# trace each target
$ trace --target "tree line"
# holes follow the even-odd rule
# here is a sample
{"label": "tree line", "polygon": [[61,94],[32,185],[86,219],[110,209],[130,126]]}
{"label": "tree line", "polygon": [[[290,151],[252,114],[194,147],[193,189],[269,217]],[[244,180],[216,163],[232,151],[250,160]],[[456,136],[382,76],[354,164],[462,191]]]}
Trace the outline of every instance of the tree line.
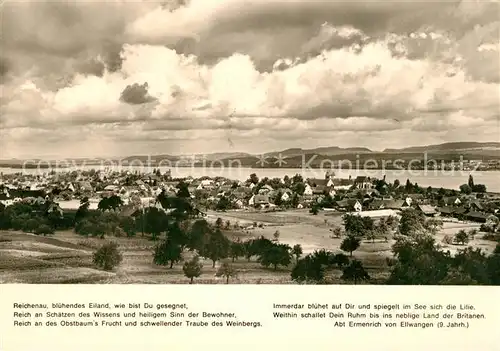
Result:
{"label": "tree line", "polygon": [[[364,240],[393,237],[396,241],[392,248],[393,257],[386,259],[390,272],[387,284],[466,284],[495,285],[500,284],[500,250],[498,246],[492,254],[488,255],[480,249],[467,248],[461,249],[454,255],[440,248],[434,237],[443,223],[433,218],[426,218],[421,212],[411,209],[402,211],[400,220],[390,217],[376,222],[372,218],[346,214],[343,218],[343,228],[331,229],[337,237],[343,237],[340,247],[342,252],[335,252],[323,249],[304,256],[300,245],[291,246],[279,242],[279,232],[275,233],[273,240],[262,237],[245,240],[231,240],[222,232],[226,229],[222,220],[217,220],[215,224],[208,223],[192,202],[186,188],[181,185],[177,196],[170,197],[163,193],[158,196],[158,201],[162,208],[151,207],[138,211],[131,216],[121,216],[109,209],[120,205],[114,200],[108,200],[95,211],[90,210],[88,198],[82,198],[79,209],[73,214],[62,214],[55,203],[46,200],[43,204],[18,203],[8,207],[0,206],[0,229],[22,230],[39,234],[50,234],[56,229],[73,228],[77,234],[104,237],[109,234],[132,236],[139,232],[150,235],[155,242],[152,260],[154,264],[172,267],[182,261],[184,252],[193,252],[193,258],[183,263],[182,270],[192,283],[202,272],[200,257],[210,260],[213,268],[220,261],[218,274],[225,277],[227,281],[238,274],[232,262],[241,258],[248,260],[256,259],[262,266],[276,271],[281,267],[291,267],[291,280],[300,283],[329,283],[328,271],[341,270],[341,279],[355,283],[372,280],[369,273],[353,254]],[[111,243],[104,245],[94,253],[94,263],[104,269],[111,269],[122,261],[116,244]],[[465,244],[473,233],[458,232],[455,238],[458,243]]]}

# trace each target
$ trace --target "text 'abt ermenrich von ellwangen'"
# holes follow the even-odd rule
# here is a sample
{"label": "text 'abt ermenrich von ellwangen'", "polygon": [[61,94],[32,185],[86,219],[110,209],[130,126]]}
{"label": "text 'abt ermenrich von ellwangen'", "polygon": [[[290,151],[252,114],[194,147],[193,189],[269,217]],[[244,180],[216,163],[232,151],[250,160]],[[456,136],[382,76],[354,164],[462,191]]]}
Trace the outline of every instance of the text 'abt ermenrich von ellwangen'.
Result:
{"label": "text 'abt ermenrich von ellwangen'", "polygon": [[481,311],[477,311],[475,306],[471,304],[422,304],[418,303],[408,304],[377,304],[371,303],[367,304],[349,303],[312,303],[308,304],[296,303],[273,303],[273,313],[274,320],[323,320],[333,327],[344,328],[465,328],[472,327],[474,323],[486,319],[486,315]]}

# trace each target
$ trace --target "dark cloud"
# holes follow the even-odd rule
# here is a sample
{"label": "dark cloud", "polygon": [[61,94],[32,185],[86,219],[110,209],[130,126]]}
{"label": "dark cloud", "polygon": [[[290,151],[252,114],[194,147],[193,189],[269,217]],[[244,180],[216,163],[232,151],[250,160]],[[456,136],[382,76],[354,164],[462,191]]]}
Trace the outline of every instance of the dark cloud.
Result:
{"label": "dark cloud", "polygon": [[[254,60],[258,71],[269,71],[273,69],[273,64],[280,58],[288,58],[306,60],[316,57],[324,50],[337,49],[357,44],[361,47],[366,44],[384,37],[389,32],[408,34],[430,24],[434,27],[444,27],[440,24],[428,19],[436,17],[436,13],[445,12],[447,16],[455,10],[455,1],[443,1],[434,3],[422,2],[415,3],[407,2],[321,2],[294,2],[272,2],[256,5],[228,5],[209,29],[199,34],[201,39],[181,38],[173,44],[171,39],[163,39],[165,44],[181,53],[197,55],[201,63],[213,64],[236,53],[247,54]],[[410,55],[416,59],[428,53],[421,50],[437,49],[416,44],[410,50]],[[354,28],[359,31],[348,36],[334,31],[329,32],[325,24],[332,28],[349,27]],[[463,26],[465,21],[454,17],[455,26]],[[446,24],[449,20],[440,17],[441,22]]]}
{"label": "dark cloud", "polygon": [[189,5],[190,1],[191,0],[168,0],[170,1],[165,1],[161,3],[161,8],[172,12],[182,7]]}
{"label": "dark cloud", "polygon": [[200,46],[196,39],[189,37],[180,37],[182,38],[177,38],[175,42],[169,45],[165,45],[168,47],[175,50],[177,53],[187,55],[194,55],[198,56],[200,52]]}
{"label": "dark cloud", "polygon": [[[330,22],[337,26],[351,25],[366,32],[383,32],[391,22],[394,17],[400,15],[414,13],[416,9],[430,8],[428,3],[416,3],[394,2],[389,3],[365,1],[363,2],[272,2],[264,5],[235,7],[233,11],[227,10],[227,16],[222,17],[212,29],[212,33],[226,33],[232,31],[241,31],[242,29],[258,31],[280,28],[288,29],[298,27],[318,26],[325,22]],[[238,15],[234,15],[237,11]]]}
{"label": "dark cloud", "polygon": [[[237,52],[251,56],[259,71],[270,71],[277,59],[287,57],[293,59],[297,57],[306,60],[317,56],[324,50],[336,49],[358,45],[361,49],[364,45],[386,37],[388,33],[406,36],[419,31],[434,31],[443,32],[453,40],[459,39],[478,25],[485,25],[498,20],[499,5],[488,3],[474,3],[466,1],[445,0],[434,2],[379,1],[347,2],[270,2],[266,4],[253,5],[229,4],[209,29],[200,34],[200,40],[182,38],[177,44],[168,44],[182,53],[197,54],[201,63],[212,64]],[[403,44],[408,48],[404,53],[395,51],[395,55],[418,59],[430,57],[448,60],[449,48],[447,43],[429,38],[408,38]],[[357,34],[347,36],[325,32],[322,27],[325,22],[336,28],[347,26],[360,30]]]}
{"label": "dark cloud", "polygon": [[102,52],[102,58],[107,70],[110,72],[115,72],[120,70],[122,66],[123,59],[121,55],[122,45],[115,42],[109,41],[103,45]]}
{"label": "dark cloud", "polygon": [[183,92],[181,88],[179,86],[175,85],[171,87],[171,95],[173,98],[177,98],[181,96],[182,96]]}
{"label": "dark cloud", "polygon": [[147,103],[152,102],[156,100],[156,98],[149,95],[148,90],[148,83],[146,82],[141,85],[137,83],[132,84],[127,86],[121,93],[120,100],[126,103],[134,105],[138,105]]}
{"label": "dark cloud", "polygon": [[[2,79],[2,80],[6,77],[9,72],[9,68],[10,64],[5,58],[1,57],[0,58],[0,79]],[[1,80],[0,82],[1,84]]]}
{"label": "dark cloud", "polygon": [[143,14],[158,6],[158,4],[147,2],[89,2],[33,1],[28,2],[6,2],[2,8],[2,49],[7,50],[19,50],[27,53],[34,52],[67,57],[73,57],[90,49],[97,47],[106,42],[120,43],[124,42],[123,34],[128,23]]}
{"label": "dark cloud", "polygon": [[91,59],[89,60],[75,63],[74,68],[75,71],[85,75],[94,75],[100,77],[102,77],[105,71],[105,66],[103,62],[99,61],[96,59]]}
{"label": "dark cloud", "polygon": [[361,97],[355,101],[351,100],[334,100],[330,103],[325,103],[314,106],[308,106],[308,108],[294,110],[290,117],[295,117],[301,120],[310,121],[326,117],[327,118],[339,118],[346,119],[354,117],[365,117],[376,118],[380,120],[391,119],[407,119],[412,117],[405,111],[406,105],[401,104],[399,107],[397,102],[389,102],[375,106],[374,102],[369,98],[364,98]]}

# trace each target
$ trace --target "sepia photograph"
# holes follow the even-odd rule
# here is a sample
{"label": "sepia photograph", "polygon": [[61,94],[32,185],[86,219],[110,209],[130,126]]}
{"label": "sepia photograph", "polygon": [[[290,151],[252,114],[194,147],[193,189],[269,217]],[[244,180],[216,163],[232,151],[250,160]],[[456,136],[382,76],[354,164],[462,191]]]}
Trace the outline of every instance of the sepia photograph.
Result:
{"label": "sepia photograph", "polygon": [[26,1],[2,0],[0,10],[0,284],[216,284],[369,285],[500,285],[500,11],[499,2],[456,0],[426,1],[192,0]]}

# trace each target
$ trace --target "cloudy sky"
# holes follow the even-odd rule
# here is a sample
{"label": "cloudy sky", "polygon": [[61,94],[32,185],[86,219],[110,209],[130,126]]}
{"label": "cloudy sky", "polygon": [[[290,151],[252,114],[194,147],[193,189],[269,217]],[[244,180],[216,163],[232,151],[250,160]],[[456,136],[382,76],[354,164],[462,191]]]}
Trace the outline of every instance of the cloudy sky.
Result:
{"label": "cloudy sky", "polygon": [[0,158],[21,157],[68,157],[171,153],[199,153],[229,151],[263,152],[291,147],[342,146],[362,146],[378,149],[457,141],[498,141],[500,132],[499,5],[484,1],[392,1],[370,0],[344,2],[330,1],[211,0],[141,1],[32,1],[6,1],[2,6],[0,54]]}

